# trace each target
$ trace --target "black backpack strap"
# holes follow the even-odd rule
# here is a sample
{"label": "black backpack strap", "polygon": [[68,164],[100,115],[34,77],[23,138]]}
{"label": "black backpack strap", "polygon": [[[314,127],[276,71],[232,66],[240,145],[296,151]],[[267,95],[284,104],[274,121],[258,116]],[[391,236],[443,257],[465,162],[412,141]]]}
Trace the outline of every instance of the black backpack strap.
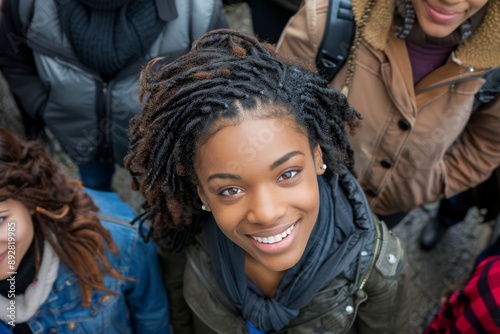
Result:
{"label": "black backpack strap", "polygon": [[328,12],[323,37],[317,55],[316,63],[319,73],[325,77],[330,82],[347,59],[355,34],[355,24],[351,0],[329,0]]}

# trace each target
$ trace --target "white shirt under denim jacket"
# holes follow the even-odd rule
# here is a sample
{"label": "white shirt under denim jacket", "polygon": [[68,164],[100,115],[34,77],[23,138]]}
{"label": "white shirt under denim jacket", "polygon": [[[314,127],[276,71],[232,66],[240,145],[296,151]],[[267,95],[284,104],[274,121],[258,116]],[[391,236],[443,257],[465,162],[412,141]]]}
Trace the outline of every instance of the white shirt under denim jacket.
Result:
{"label": "white shirt under denim jacket", "polygon": [[[155,245],[151,242],[144,243],[136,226],[132,226],[128,223],[135,217],[135,213],[113,193],[85,189],[100,209],[99,218],[104,227],[109,230],[119,250],[119,256],[106,254],[111,265],[121,273],[122,277],[134,279],[136,281],[121,281],[107,275],[104,279],[106,288],[119,293],[116,295],[101,291],[94,292],[90,307],[82,308],[81,290],[76,277],[65,265],[56,258],[54,262],[59,262],[56,278],[46,299],[27,323],[34,334],[49,333],[127,334],[132,333],[170,333],[169,324],[170,320],[167,297],[163,284]],[[13,328],[0,321],[0,333],[10,332]],[[27,300],[27,306],[33,301]]]}

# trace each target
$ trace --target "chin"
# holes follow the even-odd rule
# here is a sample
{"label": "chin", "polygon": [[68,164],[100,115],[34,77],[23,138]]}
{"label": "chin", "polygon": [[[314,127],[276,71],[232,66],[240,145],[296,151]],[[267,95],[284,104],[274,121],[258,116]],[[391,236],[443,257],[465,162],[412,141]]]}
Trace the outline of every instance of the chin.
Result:
{"label": "chin", "polygon": [[279,272],[285,271],[292,268],[294,266],[299,262],[300,258],[301,257],[297,257],[290,255],[282,255],[272,261],[268,261],[267,263],[263,263],[263,265],[269,269],[270,271]]}
{"label": "chin", "polygon": [[451,29],[447,28],[445,29],[444,30],[442,26],[434,27],[430,27],[422,26],[421,28],[426,35],[435,38],[444,38],[452,34],[455,29]]}

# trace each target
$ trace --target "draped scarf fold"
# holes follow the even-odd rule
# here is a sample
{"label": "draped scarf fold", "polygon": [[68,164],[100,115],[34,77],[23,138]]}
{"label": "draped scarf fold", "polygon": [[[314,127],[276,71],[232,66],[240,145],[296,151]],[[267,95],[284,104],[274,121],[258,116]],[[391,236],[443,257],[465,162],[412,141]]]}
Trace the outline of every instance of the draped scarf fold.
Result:
{"label": "draped scarf fold", "polygon": [[[319,214],[303,255],[297,264],[287,270],[277,288],[275,295],[270,299],[266,299],[257,287],[245,274],[245,253],[241,248],[226,237],[218,227],[214,219],[210,217],[208,224],[204,227],[206,241],[216,276],[245,320],[261,331],[279,330],[283,328],[299,314],[300,309],[307,305],[314,297],[320,289],[349,266],[356,258],[361,248],[360,240],[363,231],[357,229],[353,222],[354,217],[350,203],[342,191],[335,191],[338,183],[338,174],[333,179],[329,184],[323,177],[318,177],[320,196],[320,205]],[[335,211],[337,207],[342,209],[343,221],[336,221],[337,215]]]}
{"label": "draped scarf fold", "polygon": [[92,0],[69,0],[60,2],[59,11],[62,27],[68,37],[75,53],[84,65],[97,72],[105,79],[113,77],[120,69],[143,56],[159,35],[165,24],[158,16],[154,0],[116,0],[112,1]]}

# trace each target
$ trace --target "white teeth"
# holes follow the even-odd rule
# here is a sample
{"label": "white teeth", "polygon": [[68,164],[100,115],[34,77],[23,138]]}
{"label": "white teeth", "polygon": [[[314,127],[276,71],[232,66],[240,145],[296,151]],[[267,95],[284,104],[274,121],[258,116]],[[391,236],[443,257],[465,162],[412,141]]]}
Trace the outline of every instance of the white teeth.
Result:
{"label": "white teeth", "polygon": [[252,236],[255,240],[261,243],[270,244],[272,244],[280,241],[288,236],[294,228],[295,224],[293,224],[293,225],[283,232],[274,236],[266,237],[258,237]]}

